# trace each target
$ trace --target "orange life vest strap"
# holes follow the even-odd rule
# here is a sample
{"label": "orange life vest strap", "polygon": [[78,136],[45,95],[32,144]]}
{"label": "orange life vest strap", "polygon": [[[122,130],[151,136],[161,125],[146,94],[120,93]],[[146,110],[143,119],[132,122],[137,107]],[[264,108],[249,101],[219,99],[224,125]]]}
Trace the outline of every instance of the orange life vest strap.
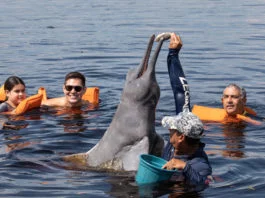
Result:
{"label": "orange life vest strap", "polygon": [[[258,121],[254,120],[249,117],[243,115],[237,114],[236,117],[228,116],[225,110],[220,108],[205,107],[205,106],[194,105],[192,111],[194,114],[198,116],[201,120],[206,121],[220,122],[223,123],[239,122],[243,120],[244,121],[257,125],[262,124]],[[246,107],[245,110],[248,113],[254,115],[256,115],[255,111],[248,107]]]}
{"label": "orange life vest strap", "polygon": [[[43,101],[47,100],[47,95],[46,90],[44,87],[40,87],[38,90],[38,94],[31,96],[22,101],[16,108],[15,111],[15,115],[20,115],[34,108],[36,108],[40,107],[42,101],[45,100]],[[86,100],[90,102],[90,103],[97,104],[99,103],[99,88],[97,87],[88,87],[90,88],[86,88],[86,91],[82,98],[84,100]],[[0,99],[1,101],[5,101],[6,99],[6,95],[4,90],[4,86],[2,85],[0,89]]]}
{"label": "orange life vest strap", "polygon": [[4,85],[3,84],[0,88],[0,101],[2,102],[6,100],[6,94],[4,89]]}
{"label": "orange life vest strap", "polygon": [[254,120],[249,117],[238,114],[237,113],[237,118],[241,120],[245,120],[243,121],[256,125],[261,125],[261,122],[260,122],[256,120]]}
{"label": "orange life vest strap", "polygon": [[90,102],[90,103],[97,104],[99,103],[99,88],[97,87],[90,87],[86,88],[86,91],[82,98],[84,100],[86,100]]}
{"label": "orange life vest strap", "polygon": [[207,107],[205,106],[194,105],[192,110],[192,114],[193,113],[198,116],[201,120],[206,121],[211,121],[220,122],[224,121],[225,117],[226,117],[226,113],[224,109],[218,108]]}
{"label": "orange life vest strap", "polygon": [[42,94],[42,101],[46,101],[47,100],[47,96],[46,89],[44,87],[40,87],[38,90],[38,94]]}
{"label": "orange life vest strap", "polygon": [[15,115],[19,115],[25,113],[27,111],[31,110],[31,109],[40,107],[43,96],[42,94],[38,94],[31,96],[22,101],[16,108],[15,111]]}
{"label": "orange life vest strap", "polygon": [[247,113],[251,115],[256,116],[257,114],[254,110],[248,107],[244,107],[244,109]]}
{"label": "orange life vest strap", "polygon": [[[82,97],[82,100],[85,100],[89,102],[94,104],[98,104],[99,102],[99,88],[97,87],[88,87],[87,86],[86,91]],[[38,90],[38,93],[43,95],[43,97],[42,101],[43,101],[47,100],[47,96],[46,89],[44,87],[40,87]]]}

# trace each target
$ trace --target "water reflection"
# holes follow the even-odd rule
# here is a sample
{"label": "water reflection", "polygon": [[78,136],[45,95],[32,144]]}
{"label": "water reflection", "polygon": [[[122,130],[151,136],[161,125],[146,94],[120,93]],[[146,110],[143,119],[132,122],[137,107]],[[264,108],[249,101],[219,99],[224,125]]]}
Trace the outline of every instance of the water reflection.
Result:
{"label": "water reflection", "polygon": [[236,159],[244,158],[245,156],[244,151],[243,151],[245,147],[245,136],[244,134],[247,124],[242,122],[242,123],[226,125],[224,125],[222,130],[226,147],[222,152],[222,155],[225,157]]}
{"label": "water reflection", "polygon": [[202,187],[197,186],[197,187],[187,185],[182,182],[177,183],[165,182],[156,183],[141,185],[137,185],[134,180],[134,176],[132,173],[128,175],[128,172],[127,175],[115,175],[115,177],[111,177],[106,180],[111,186],[109,192],[107,192],[110,196],[115,197],[159,197],[163,196],[172,198],[175,197],[201,197],[200,194],[201,194],[201,190],[205,188],[205,187],[206,186]]}
{"label": "water reflection", "polygon": [[[8,153],[15,150],[19,150],[24,148],[29,147],[34,144],[40,143],[40,141],[33,140],[35,141],[26,140],[25,134],[21,130],[27,128],[31,122],[31,121],[44,119],[41,117],[45,116],[52,117],[52,119],[56,120],[57,124],[55,125],[63,126],[64,132],[71,133],[76,133],[83,132],[87,129],[85,125],[87,118],[94,117],[87,114],[92,110],[96,110],[97,106],[90,105],[90,106],[80,109],[58,108],[54,108],[42,107],[39,109],[35,109],[29,112],[24,115],[17,116],[11,115],[4,115],[1,117],[2,131],[3,138],[5,141],[5,148],[3,152]],[[35,130],[39,130],[39,128]],[[56,118],[53,117],[56,116]]]}
{"label": "water reflection", "polygon": [[85,131],[86,129],[86,127],[84,125],[84,120],[82,120],[82,116],[79,114],[77,115],[69,115],[64,117],[63,120],[59,121],[59,125],[63,125],[64,129],[64,132],[72,133],[76,133]]}
{"label": "water reflection", "polygon": [[57,116],[58,118],[58,124],[64,127],[64,132],[72,133],[76,133],[85,131],[86,127],[84,126],[86,118],[92,118],[92,115],[91,117],[87,116],[91,111],[97,110],[99,106],[97,105],[90,104],[85,106],[84,106],[80,109],[81,108],[76,108],[58,107],[54,107],[42,106],[41,108],[41,112],[44,113],[49,114],[53,116]]}
{"label": "water reflection", "polygon": [[221,142],[221,145],[220,143],[215,145],[212,149],[207,151],[208,156],[209,155],[221,155],[224,157],[233,159],[237,159],[244,158],[245,156],[244,152],[245,144],[245,133],[246,128],[249,124],[242,122],[241,123],[219,124],[207,123],[206,126],[208,133],[207,131],[207,136],[214,141],[219,141],[220,138]]}
{"label": "water reflection", "polygon": [[[23,120],[16,120],[18,121],[14,120],[11,119],[3,123],[3,129],[6,130],[17,130],[25,128],[28,126],[28,122],[27,122]],[[21,119],[20,117],[19,119]]]}
{"label": "water reflection", "polygon": [[1,117],[2,127],[2,133],[4,136],[4,138],[6,146],[5,152],[8,153],[12,151],[25,148],[37,143],[36,141],[32,141],[26,140],[24,139],[22,134],[21,131],[29,126],[29,122],[36,120],[41,120],[41,115],[39,109],[35,109],[23,115],[3,115],[6,117]]}
{"label": "water reflection", "polygon": [[[5,152],[6,151],[7,153],[12,151],[16,149],[21,149],[26,147],[30,145],[32,143],[25,141],[27,142],[16,142],[23,136],[17,135],[12,135],[14,136],[9,137],[11,136],[5,138],[5,140],[7,140]],[[10,142],[15,142],[13,143],[8,143]]]}
{"label": "water reflection", "polygon": [[9,120],[7,120],[2,124],[3,128],[2,127],[3,131],[4,139],[6,143],[5,153],[6,152],[10,152],[16,149],[21,149],[26,147],[30,145],[31,143],[28,141],[24,141],[20,140],[22,136],[20,134],[19,136],[18,130],[25,128],[28,126],[28,122],[21,120],[23,118],[19,117],[16,117],[10,116]]}

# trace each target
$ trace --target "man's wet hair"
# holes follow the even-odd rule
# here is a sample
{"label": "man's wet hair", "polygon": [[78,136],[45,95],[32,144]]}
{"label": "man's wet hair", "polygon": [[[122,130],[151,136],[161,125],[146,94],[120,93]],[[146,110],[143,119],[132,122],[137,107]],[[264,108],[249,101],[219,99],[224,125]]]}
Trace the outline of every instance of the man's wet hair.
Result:
{"label": "man's wet hair", "polygon": [[228,85],[224,88],[226,89],[227,88],[233,87],[238,90],[239,90],[241,98],[244,99],[246,99],[247,95],[245,88],[238,85],[234,83],[232,83]]}
{"label": "man's wet hair", "polygon": [[82,83],[83,87],[85,87],[86,81],[85,76],[79,72],[72,72],[68,73],[65,77],[65,82],[64,82],[65,84],[67,80],[72,79],[80,79]]}

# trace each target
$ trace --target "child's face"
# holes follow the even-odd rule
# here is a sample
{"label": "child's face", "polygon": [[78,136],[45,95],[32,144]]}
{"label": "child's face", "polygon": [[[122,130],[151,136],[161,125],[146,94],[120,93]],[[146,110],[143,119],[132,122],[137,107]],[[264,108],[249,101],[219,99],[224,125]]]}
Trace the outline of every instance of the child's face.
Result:
{"label": "child's face", "polygon": [[15,85],[11,91],[6,91],[6,94],[8,98],[8,101],[12,103],[16,106],[18,106],[18,104],[26,98],[25,86],[21,84],[17,84],[19,85]]}

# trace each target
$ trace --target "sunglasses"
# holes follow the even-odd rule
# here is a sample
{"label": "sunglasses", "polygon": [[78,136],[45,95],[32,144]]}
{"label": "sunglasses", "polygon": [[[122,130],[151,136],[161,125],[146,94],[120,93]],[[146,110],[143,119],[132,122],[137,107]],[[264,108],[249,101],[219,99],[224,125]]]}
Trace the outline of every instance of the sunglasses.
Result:
{"label": "sunglasses", "polygon": [[77,86],[65,85],[65,89],[68,91],[72,91],[73,88],[76,92],[80,92],[83,88],[82,86]]}

